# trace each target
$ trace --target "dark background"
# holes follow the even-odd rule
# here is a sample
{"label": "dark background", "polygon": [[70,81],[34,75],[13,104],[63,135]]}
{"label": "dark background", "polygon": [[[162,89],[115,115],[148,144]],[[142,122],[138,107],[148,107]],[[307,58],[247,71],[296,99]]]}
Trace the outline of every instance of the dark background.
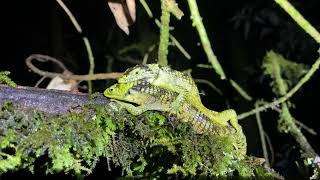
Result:
{"label": "dark background", "polygon": [[[87,74],[89,65],[86,52],[82,39],[83,35],[87,36],[91,43],[96,65],[95,72],[123,71],[134,64],[128,62],[128,58],[140,62],[147,48],[158,42],[158,34],[159,30],[155,25],[153,19],[149,19],[137,0],[137,22],[130,29],[130,36],[125,35],[117,26],[105,0],[74,0],[65,2],[77,19],[83,30],[83,34],[78,34],[68,18],[56,1],[30,0],[26,1],[12,0],[3,2],[0,7],[1,17],[1,51],[0,70],[10,70],[12,78],[17,84],[27,86],[34,86],[41,77],[28,71],[24,61],[28,56],[34,53],[46,54],[59,59],[75,74]],[[261,67],[262,60],[267,50],[273,50],[280,53],[285,57],[295,62],[311,65],[318,56],[317,52],[318,46],[314,40],[299,27],[295,23],[273,0],[227,1],[198,1],[200,12],[214,51],[223,67],[228,77],[236,81],[255,99],[263,99],[271,102],[276,98],[269,85],[270,79],[264,76]],[[247,111],[254,107],[252,102],[245,101],[226,81],[221,81],[216,73],[211,69],[197,68],[196,64],[208,64],[205,53],[198,44],[199,40],[197,33],[191,25],[187,2],[178,0],[179,7],[184,11],[185,15],[180,22],[172,17],[171,25],[175,28],[171,32],[191,55],[192,59],[188,60],[174,47],[170,46],[169,63],[176,70],[192,69],[193,78],[209,80],[225,93],[222,97],[205,84],[198,84],[200,92],[205,94],[202,99],[206,107],[219,111],[225,109],[227,103],[239,113]],[[274,156],[273,167],[288,178],[297,177],[304,178],[310,175],[307,170],[297,166],[301,163],[298,145],[291,136],[277,131],[277,125],[278,113],[270,110],[262,115],[264,128],[271,140]],[[319,85],[320,79],[319,72],[292,97],[291,101],[296,107],[290,110],[295,118],[320,133],[318,112],[320,105]],[[241,121],[248,139],[248,154],[255,156],[262,157],[262,152],[255,117],[252,116]],[[315,28],[320,29],[319,9],[320,5],[320,0],[311,0],[299,1],[291,1],[294,5]],[[109,80],[94,82],[94,90],[101,92],[115,81]],[[160,5],[159,1],[148,1],[155,17],[159,18]],[[318,153],[320,146],[316,136],[303,132]],[[140,45],[140,51],[131,51],[123,55],[119,55],[119,51],[132,44]],[[150,53],[149,63],[155,62],[156,50]],[[55,66],[41,66],[47,70],[60,72]],[[40,87],[46,87],[44,82]]]}

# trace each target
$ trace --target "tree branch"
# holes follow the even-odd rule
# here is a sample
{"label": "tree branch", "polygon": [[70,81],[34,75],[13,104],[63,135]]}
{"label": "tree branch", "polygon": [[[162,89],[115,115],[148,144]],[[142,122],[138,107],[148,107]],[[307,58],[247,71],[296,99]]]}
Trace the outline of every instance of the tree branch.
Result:
{"label": "tree branch", "polygon": [[14,88],[2,85],[0,85],[0,104],[3,104],[5,102],[11,102],[20,109],[29,109],[38,110],[46,113],[53,114],[64,114],[76,109],[86,104],[92,103],[96,104],[105,105],[109,103],[109,100],[101,95],[96,96],[94,99],[90,99],[89,95],[80,93],[72,93],[65,91],[53,90],[49,90],[34,88],[30,88],[24,87]]}

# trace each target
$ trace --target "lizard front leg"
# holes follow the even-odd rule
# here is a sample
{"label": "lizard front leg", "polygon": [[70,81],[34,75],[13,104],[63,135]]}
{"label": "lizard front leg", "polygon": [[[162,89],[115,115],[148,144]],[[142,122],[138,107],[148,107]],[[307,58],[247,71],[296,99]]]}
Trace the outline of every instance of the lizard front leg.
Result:
{"label": "lizard front leg", "polygon": [[226,124],[229,120],[230,122],[230,123],[237,131],[238,132],[242,132],[242,128],[241,127],[238,123],[237,115],[235,111],[232,109],[227,109],[229,110],[225,110],[221,112],[217,113],[213,116],[215,116],[214,118],[215,120],[220,122],[224,124]]}
{"label": "lizard front leg", "polygon": [[185,95],[181,93],[174,99],[174,100],[171,104],[169,108],[170,108],[170,112],[172,112],[174,114],[178,114],[179,110],[180,112],[181,105],[185,100]]}

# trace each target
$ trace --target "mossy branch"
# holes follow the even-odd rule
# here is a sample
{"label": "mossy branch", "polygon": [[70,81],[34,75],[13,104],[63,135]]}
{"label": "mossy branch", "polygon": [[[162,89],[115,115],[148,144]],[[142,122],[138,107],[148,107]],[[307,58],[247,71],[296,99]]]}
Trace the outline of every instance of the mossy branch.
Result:
{"label": "mossy branch", "polygon": [[53,90],[49,90],[36,88],[32,88],[20,87],[14,88],[2,85],[0,85],[0,105],[6,102],[10,102],[15,104],[18,109],[31,109],[47,113],[48,114],[64,114],[73,111],[77,111],[81,110],[84,105],[92,103],[96,105],[107,105],[110,101],[102,96],[97,96],[91,100],[87,94],[79,93],[73,93],[65,91]]}
{"label": "mossy branch", "polygon": [[[91,98],[85,94],[77,94],[61,91],[43,90],[32,88],[15,88],[0,86],[0,173],[22,169],[28,169],[34,172],[40,172],[38,168],[45,168],[46,173],[52,173],[61,172],[82,175],[90,174],[102,158],[106,159],[105,169],[113,171],[115,166],[120,166],[123,172],[114,171],[114,176],[128,176],[145,177],[149,179],[156,177],[196,177],[202,175],[215,177],[234,176],[231,172],[238,171],[238,176],[244,177],[279,178],[277,174],[262,167],[257,159],[249,157],[245,159],[238,159],[233,155],[234,149],[232,137],[226,136],[219,136],[212,134],[196,134],[187,123],[176,122],[172,119],[167,119],[159,113],[149,111],[138,117],[133,116],[121,110],[118,105],[99,95]],[[47,155],[45,162],[36,160]]]}
{"label": "mossy branch", "polygon": [[168,65],[168,61],[167,59],[169,43],[170,34],[169,32],[170,26],[169,28],[170,20],[170,15],[172,14],[178,18],[179,20],[183,16],[183,12],[179,9],[175,0],[161,0],[161,16],[160,21],[161,19],[160,34],[160,38],[158,54],[158,64],[163,65]]}
{"label": "mossy branch", "polygon": [[[300,80],[290,91],[280,98],[270,103],[264,105],[258,108],[252,110],[248,112],[243,113],[239,115],[238,114],[238,119],[240,120],[252,115],[253,115],[257,112],[265,111],[267,109],[275,107],[280,104],[286,101],[296,93],[312,76],[319,68],[320,64],[320,57],[319,57],[309,70]],[[320,49],[318,51],[320,54]]]}
{"label": "mossy branch", "polygon": [[[303,150],[303,156],[306,158],[315,158],[317,155],[305,137],[300,130],[296,125],[292,116],[289,110],[288,106],[286,102],[282,102],[281,105],[281,109],[280,118],[278,124],[279,130],[285,132],[289,132],[296,140],[299,144],[301,149]],[[283,57],[279,56],[276,56],[276,54],[272,55],[273,58],[269,58],[267,59],[272,65],[272,77],[274,80],[277,87],[277,94],[281,96],[283,96],[288,93],[287,92],[288,86],[285,81],[282,77],[282,72],[280,62],[282,61],[278,59]],[[279,58],[275,58],[275,57],[279,57]]]}
{"label": "mossy branch", "polygon": [[[289,92],[277,100],[273,102],[247,112],[243,113],[238,116],[239,119],[242,119],[252,115],[256,113],[256,112],[260,112],[266,110],[266,109],[274,107],[286,101],[304,85],[318,69],[320,65],[320,56],[312,66],[310,70],[305,75]],[[293,6],[286,0],[273,0],[276,2],[283,8],[302,29],[312,37],[313,37],[316,42],[320,44],[320,34]],[[320,54],[320,49],[318,51]]]}
{"label": "mossy branch", "polygon": [[169,33],[170,15],[170,11],[166,0],[161,0],[161,21],[160,34],[160,38],[158,54],[158,64],[163,65],[168,65],[167,54],[168,56],[169,38]]}

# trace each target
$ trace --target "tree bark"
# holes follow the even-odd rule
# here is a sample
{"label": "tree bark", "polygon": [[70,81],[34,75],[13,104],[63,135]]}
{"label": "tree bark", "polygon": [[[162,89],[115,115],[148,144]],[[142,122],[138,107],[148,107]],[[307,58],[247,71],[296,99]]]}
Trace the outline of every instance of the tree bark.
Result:
{"label": "tree bark", "polygon": [[71,111],[75,109],[77,110],[83,106],[87,104],[92,103],[99,105],[107,104],[111,101],[101,95],[97,95],[93,98],[90,98],[88,94],[78,93],[73,93],[65,91],[55,90],[49,90],[36,88],[26,87],[20,87],[16,88],[0,85],[0,104],[3,104],[5,102],[11,102],[19,109],[32,109],[44,112],[50,114],[56,114],[54,115],[64,114]]}

